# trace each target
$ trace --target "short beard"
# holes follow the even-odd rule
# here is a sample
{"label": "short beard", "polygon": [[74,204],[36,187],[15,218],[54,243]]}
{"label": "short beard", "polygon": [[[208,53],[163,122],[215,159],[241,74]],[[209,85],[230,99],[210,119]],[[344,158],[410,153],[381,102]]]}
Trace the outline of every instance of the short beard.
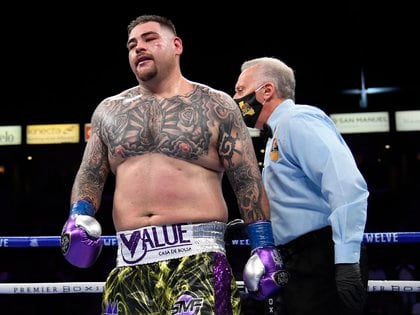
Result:
{"label": "short beard", "polygon": [[138,77],[140,81],[146,82],[151,80],[157,76],[157,72],[155,69],[152,71],[150,71],[144,74],[138,74]]}

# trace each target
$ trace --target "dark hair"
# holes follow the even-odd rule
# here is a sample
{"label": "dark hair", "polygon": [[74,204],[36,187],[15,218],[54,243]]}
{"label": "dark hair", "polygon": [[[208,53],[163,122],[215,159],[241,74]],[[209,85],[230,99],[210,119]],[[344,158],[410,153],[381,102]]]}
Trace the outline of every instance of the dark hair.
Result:
{"label": "dark hair", "polygon": [[135,26],[148,22],[156,22],[160,24],[162,26],[167,28],[173,32],[176,37],[177,35],[175,26],[171,20],[165,17],[157,15],[141,15],[136,18],[130,22],[127,28],[128,32],[129,35]]}

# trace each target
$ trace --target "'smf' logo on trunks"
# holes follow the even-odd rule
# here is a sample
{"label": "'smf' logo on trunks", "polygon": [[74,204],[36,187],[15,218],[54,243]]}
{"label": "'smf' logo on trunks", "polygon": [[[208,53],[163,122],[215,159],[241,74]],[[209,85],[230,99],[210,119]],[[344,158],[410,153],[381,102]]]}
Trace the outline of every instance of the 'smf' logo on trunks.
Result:
{"label": "'smf' logo on trunks", "polygon": [[189,291],[185,291],[177,300],[174,304],[172,309],[171,311],[171,315],[191,315],[198,314],[203,305],[203,300],[202,298],[198,298],[194,293]]}
{"label": "'smf' logo on trunks", "polygon": [[187,225],[175,224],[174,225],[156,226],[144,228],[128,233],[121,233],[120,238],[123,244],[122,249],[122,256],[124,261],[129,264],[134,264],[140,262],[147,254],[155,251],[159,251],[158,255],[168,255],[179,247],[192,244],[192,230],[187,228]]}

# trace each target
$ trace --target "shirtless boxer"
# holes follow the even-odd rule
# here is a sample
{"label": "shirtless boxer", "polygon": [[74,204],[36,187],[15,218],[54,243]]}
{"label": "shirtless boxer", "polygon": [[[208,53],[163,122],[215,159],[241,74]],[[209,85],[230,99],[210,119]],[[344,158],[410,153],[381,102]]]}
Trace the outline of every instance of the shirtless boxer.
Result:
{"label": "shirtless boxer", "polygon": [[140,85],[103,100],[94,111],[92,118],[92,132],[72,188],[70,214],[62,233],[62,251],[65,258],[75,266],[86,268],[94,263],[102,249],[101,228],[94,216],[100,205],[103,188],[110,170],[116,176],[112,215],[118,242],[117,266],[108,275],[104,289],[102,308],[103,314],[240,314],[240,297],[231,268],[226,258],[223,238],[229,213],[222,192],[222,177],[225,171],[236,195],[241,216],[245,222],[251,243],[252,254],[243,273],[248,289],[258,298],[263,299],[278,291],[277,273],[283,271],[281,259],[274,246],[268,205],[252,142],[237,105],[227,94],[188,80],[181,75],[180,62],[183,46],[171,21],[163,17],[146,14],[129,23],[127,44],[129,63]]}

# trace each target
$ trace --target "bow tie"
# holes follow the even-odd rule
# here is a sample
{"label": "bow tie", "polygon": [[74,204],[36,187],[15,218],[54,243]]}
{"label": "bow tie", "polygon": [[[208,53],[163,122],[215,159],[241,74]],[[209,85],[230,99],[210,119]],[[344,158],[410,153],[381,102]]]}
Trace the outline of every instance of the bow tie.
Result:
{"label": "bow tie", "polygon": [[264,123],[263,128],[260,132],[260,136],[264,139],[265,142],[268,138],[272,138],[273,137],[273,133],[271,128],[268,124]]}

